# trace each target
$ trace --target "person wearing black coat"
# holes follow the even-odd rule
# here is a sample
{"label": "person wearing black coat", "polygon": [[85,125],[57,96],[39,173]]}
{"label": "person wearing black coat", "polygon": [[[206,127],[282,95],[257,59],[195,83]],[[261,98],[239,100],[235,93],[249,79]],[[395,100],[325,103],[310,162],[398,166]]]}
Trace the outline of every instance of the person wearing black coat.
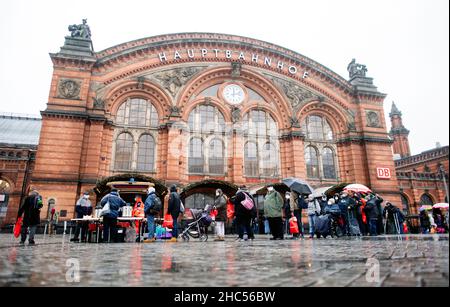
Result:
{"label": "person wearing black coat", "polygon": [[173,184],[170,189],[169,199],[168,204],[168,214],[172,215],[173,223],[172,238],[169,242],[175,242],[177,241],[178,233],[178,218],[181,212],[181,200],[179,195],[177,192],[177,187]]}
{"label": "person wearing black coat", "polygon": [[[255,201],[248,191],[245,186],[241,186],[236,193],[234,200],[235,212],[236,222],[238,230],[239,240],[243,240],[244,232],[246,232],[249,239],[254,240],[254,235],[253,230],[251,224],[252,219],[256,217],[257,213],[256,208],[256,203]],[[253,204],[253,209],[249,210],[244,207],[241,202],[245,199],[245,194],[252,200]]]}
{"label": "person wearing black coat", "polygon": [[29,245],[35,245],[34,237],[36,232],[37,227],[40,223],[40,210],[43,206],[42,198],[36,190],[32,190],[29,194],[25,199],[22,205],[19,209],[17,218],[22,217],[23,214],[23,219],[21,233],[21,239],[20,243],[23,244],[25,243],[27,236],[28,228],[29,230]]}
{"label": "person wearing black coat", "polygon": [[227,199],[222,190],[217,188],[216,193],[216,197],[214,203],[214,207],[217,211],[217,215],[215,218],[216,225],[215,226],[216,236],[215,241],[224,241],[225,239],[225,223],[227,220]]}
{"label": "person wearing black coat", "polygon": [[[85,192],[81,198],[77,201],[75,209],[77,219],[82,219],[85,215],[89,215],[88,216],[92,214],[92,205],[89,199],[89,192]],[[88,229],[88,223],[86,222],[78,222],[75,229],[74,236],[70,241],[73,242],[79,242],[80,230],[81,232],[81,240],[82,242],[86,242],[86,236]]]}
{"label": "person wearing black coat", "polygon": [[368,200],[364,208],[369,225],[369,231],[371,236],[377,236],[378,232],[377,230],[377,226],[379,214],[377,203],[375,197],[373,197],[369,200]]}

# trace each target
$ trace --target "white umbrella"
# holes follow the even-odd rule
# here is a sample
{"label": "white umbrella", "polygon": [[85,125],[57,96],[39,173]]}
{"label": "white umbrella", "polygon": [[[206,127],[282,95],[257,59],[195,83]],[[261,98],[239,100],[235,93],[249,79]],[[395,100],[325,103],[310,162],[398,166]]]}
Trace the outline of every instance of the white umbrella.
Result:
{"label": "white umbrella", "polygon": [[439,208],[448,209],[449,205],[448,203],[436,203],[438,204],[434,204],[433,207],[434,208]]}
{"label": "white umbrella", "polygon": [[360,184],[352,184],[348,185],[342,190],[346,191],[350,191],[362,193],[370,193],[371,191],[367,186]]}
{"label": "white umbrella", "polygon": [[313,195],[316,198],[322,197],[322,194],[325,194],[326,191],[332,187],[333,186],[327,186],[325,187],[321,187],[314,190]]}

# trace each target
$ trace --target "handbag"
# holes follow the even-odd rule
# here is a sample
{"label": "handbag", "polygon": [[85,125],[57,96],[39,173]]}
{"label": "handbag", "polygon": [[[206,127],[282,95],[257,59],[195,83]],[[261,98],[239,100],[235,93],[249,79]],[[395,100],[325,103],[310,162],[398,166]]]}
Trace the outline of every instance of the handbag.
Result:
{"label": "handbag", "polygon": [[101,217],[102,217],[110,213],[111,212],[110,207],[109,199],[108,201],[102,209],[99,215]]}
{"label": "handbag", "polygon": [[19,217],[16,222],[15,226],[14,227],[14,237],[17,238],[18,238],[21,232],[22,224],[23,217]]}

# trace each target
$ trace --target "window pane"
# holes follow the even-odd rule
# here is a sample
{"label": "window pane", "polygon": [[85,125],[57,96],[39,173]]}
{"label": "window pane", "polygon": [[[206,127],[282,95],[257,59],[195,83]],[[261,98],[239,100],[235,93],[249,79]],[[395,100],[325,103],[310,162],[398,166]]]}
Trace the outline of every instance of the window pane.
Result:
{"label": "window pane", "polygon": [[335,179],[336,177],[336,173],[334,161],[334,155],[333,151],[329,148],[325,148],[323,151],[322,157],[323,169],[323,174],[325,179]]}
{"label": "window pane", "polygon": [[154,169],[154,159],[155,143],[153,137],[150,135],[144,135],[140,137],[138,147],[137,165],[137,169],[141,171],[153,171]]}
{"label": "window pane", "polygon": [[115,168],[118,169],[128,170],[131,169],[132,150],[133,144],[132,136],[127,133],[123,133],[118,136],[116,143],[115,164]]}
{"label": "window pane", "polygon": [[223,147],[223,142],[217,139],[215,139],[210,142],[209,157],[209,172],[212,174],[223,174],[224,172],[224,164]]}
{"label": "window pane", "polygon": [[116,117],[116,123],[120,125],[129,125],[141,127],[152,127],[154,128],[158,126],[158,115],[155,107],[151,103],[146,100],[137,98],[133,98],[128,100],[121,105],[118,110]]}
{"label": "window pane", "polygon": [[305,159],[307,170],[307,176],[311,178],[318,178],[319,176],[318,163],[318,157],[316,149],[310,146],[308,146],[305,150]]}
{"label": "window pane", "polygon": [[421,205],[433,205],[433,201],[429,195],[424,194],[423,196],[422,194],[420,201]]}
{"label": "window pane", "polygon": [[219,133],[224,131],[225,127],[225,122],[224,118],[222,114],[216,107],[212,106],[203,105],[199,105],[192,110],[189,116],[188,121],[189,126],[191,131],[195,131],[200,132],[207,134],[212,133]]}
{"label": "window pane", "polygon": [[257,147],[256,143],[252,142],[247,142],[245,146],[244,152],[245,164],[245,174],[248,176],[257,176],[259,171],[257,155]]}
{"label": "window pane", "polygon": [[325,118],[324,119],[324,123],[323,121],[324,127],[324,134],[325,140],[329,141],[333,140],[333,133],[331,128],[329,124]]}
{"label": "window pane", "polygon": [[261,174],[264,176],[276,176],[277,174],[277,167],[278,163],[277,162],[278,160],[276,148],[273,144],[269,143],[265,143],[262,149],[261,154]]}
{"label": "window pane", "polygon": [[194,173],[203,173],[204,171],[203,147],[203,143],[201,139],[197,138],[193,138],[190,140],[189,151],[189,172]]}
{"label": "window pane", "polygon": [[308,136],[310,139],[317,140],[323,140],[323,131],[322,118],[318,116],[310,116],[308,119],[308,127],[307,125],[308,132]]}

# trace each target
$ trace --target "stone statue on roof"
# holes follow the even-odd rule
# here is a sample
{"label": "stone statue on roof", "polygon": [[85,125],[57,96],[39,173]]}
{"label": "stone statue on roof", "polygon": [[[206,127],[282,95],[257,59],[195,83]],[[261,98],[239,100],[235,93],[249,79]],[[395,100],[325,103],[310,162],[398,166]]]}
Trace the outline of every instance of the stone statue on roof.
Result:
{"label": "stone statue on roof", "polygon": [[68,28],[68,29],[71,33],[71,37],[75,37],[79,38],[90,39],[91,37],[91,32],[89,27],[87,23],[87,19],[83,19],[82,22],[82,24],[76,25],[70,25]]}
{"label": "stone statue on roof", "polygon": [[351,62],[348,65],[347,69],[349,73],[349,78],[351,79],[355,77],[365,77],[366,75],[367,70],[366,65],[356,63],[356,60],[353,58]]}

